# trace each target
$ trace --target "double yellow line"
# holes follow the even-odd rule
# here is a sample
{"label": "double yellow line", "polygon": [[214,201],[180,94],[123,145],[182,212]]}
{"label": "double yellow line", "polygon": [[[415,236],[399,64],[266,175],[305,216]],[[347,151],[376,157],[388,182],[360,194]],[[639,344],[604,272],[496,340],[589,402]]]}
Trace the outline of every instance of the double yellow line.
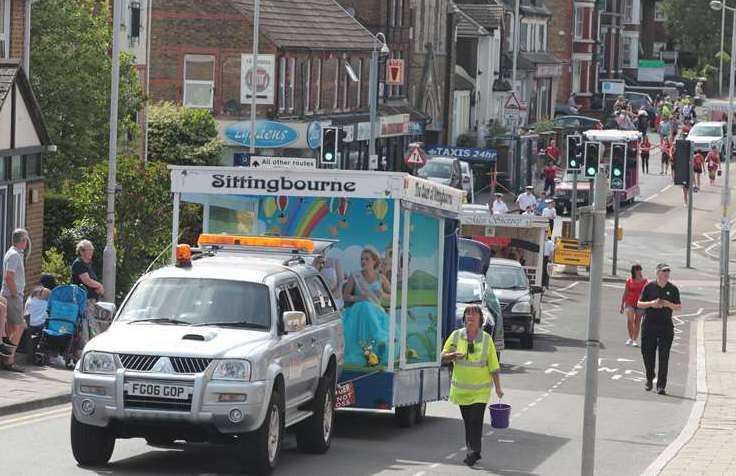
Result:
{"label": "double yellow line", "polygon": [[6,430],[44,421],[68,416],[71,411],[71,404],[66,404],[62,406],[44,410],[40,410],[18,416],[4,418],[0,418],[0,432]]}

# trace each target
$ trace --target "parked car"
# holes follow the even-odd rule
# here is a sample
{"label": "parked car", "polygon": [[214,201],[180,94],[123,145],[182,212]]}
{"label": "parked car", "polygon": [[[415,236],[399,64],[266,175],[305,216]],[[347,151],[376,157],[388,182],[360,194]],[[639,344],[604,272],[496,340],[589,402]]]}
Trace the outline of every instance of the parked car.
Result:
{"label": "parked car", "polygon": [[131,290],[108,331],[89,341],[74,372],[72,389],[71,444],[75,459],[83,466],[102,466],[110,460],[117,438],[142,437],[151,445],[169,444],[176,440],[234,444],[233,457],[241,459],[244,470],[269,474],[277,465],[286,428],[295,428],[298,448],[309,453],[325,453],[330,447],[334,425],[336,381],[343,367],[343,330],[339,311],[328,288],[318,271],[283,246],[257,253],[252,246],[239,249],[214,247],[192,262],[189,248],[181,248],[181,261],[144,275]]}
{"label": "parked car", "polygon": [[474,176],[472,168],[469,163],[464,161],[460,161],[461,168],[462,182],[462,188],[466,193],[467,203],[474,203]]}
{"label": "parked car", "polygon": [[536,311],[532,294],[543,293],[543,287],[530,285],[526,273],[518,261],[500,258],[491,258],[488,270],[486,274],[486,280],[493,290],[500,303],[505,337],[519,339],[522,348],[529,349],[533,348]]}
{"label": "parked car", "polygon": [[493,337],[497,352],[500,358],[500,351],[504,349],[504,339],[503,318],[500,305],[491,287],[487,285],[486,279],[484,275],[462,271],[458,272],[457,287],[456,310],[456,327],[460,328],[464,326],[463,319],[463,314],[466,308],[472,304],[476,304],[480,305],[483,311],[483,330]]}
{"label": "parked car", "polygon": [[428,180],[462,190],[463,189],[461,161],[451,157],[432,157],[418,172],[419,176]]}
{"label": "parked car", "polygon": [[727,129],[727,123],[719,121],[711,122],[699,122],[694,125],[688,134],[686,140],[691,143],[691,149],[693,153],[697,150],[701,150],[707,152],[714,144],[718,149],[723,157],[725,153],[725,140]]}

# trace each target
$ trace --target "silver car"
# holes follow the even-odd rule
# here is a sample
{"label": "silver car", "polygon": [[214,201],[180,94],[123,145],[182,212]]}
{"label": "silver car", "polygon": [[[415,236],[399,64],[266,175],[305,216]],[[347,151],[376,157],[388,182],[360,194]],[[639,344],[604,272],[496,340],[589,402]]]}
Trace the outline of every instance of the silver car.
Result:
{"label": "silver car", "polygon": [[232,442],[237,448],[233,455],[243,459],[244,468],[266,474],[276,468],[285,427],[295,427],[299,449],[312,453],[326,453],[331,443],[333,426],[336,380],[343,366],[343,330],[339,312],[325,282],[315,269],[290,255],[267,255],[234,250],[214,250],[188,265],[169,266],[144,275],[129,293],[109,330],[89,342],[75,370],[73,379],[71,441],[74,455],[79,464],[94,466],[108,463],[117,438],[143,437],[152,445],[169,444],[178,439],[193,442]]}

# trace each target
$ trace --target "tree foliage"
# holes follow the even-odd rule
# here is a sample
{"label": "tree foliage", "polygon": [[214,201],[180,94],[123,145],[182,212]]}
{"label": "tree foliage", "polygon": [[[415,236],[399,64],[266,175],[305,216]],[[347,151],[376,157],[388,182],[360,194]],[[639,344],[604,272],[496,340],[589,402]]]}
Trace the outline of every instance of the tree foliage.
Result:
{"label": "tree foliage", "polygon": [[178,106],[171,103],[160,103],[149,107],[148,130],[148,159],[152,161],[161,161],[169,164],[192,165],[220,165],[220,156],[224,145],[217,137],[218,132],[216,122],[208,110],[200,109],[195,109]]}
{"label": "tree foliage", "polygon": [[[720,49],[720,34],[721,12],[712,10],[709,5],[710,0],[663,0],[663,7],[667,15],[667,28],[680,50],[692,53],[698,58],[698,70],[707,64],[717,64],[717,54]],[[730,22],[726,22],[726,33],[725,38],[730,38]]]}
{"label": "tree foliage", "polygon": [[[65,184],[73,183],[81,177],[68,172],[96,164],[106,159],[108,147],[111,70],[111,21],[108,1],[90,0],[41,0],[34,4],[31,34],[31,81],[45,117],[51,138],[58,147],[58,152],[47,157],[47,180],[52,189],[61,190]],[[123,54],[121,60],[120,100],[119,105],[120,135],[123,139],[135,133],[135,115],[143,100],[143,94],[131,56]]]}

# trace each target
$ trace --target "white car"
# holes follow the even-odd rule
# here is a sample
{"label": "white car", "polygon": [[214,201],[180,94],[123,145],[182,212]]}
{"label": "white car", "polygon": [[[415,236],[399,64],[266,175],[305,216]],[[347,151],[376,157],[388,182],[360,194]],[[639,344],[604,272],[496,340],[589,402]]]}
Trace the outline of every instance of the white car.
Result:
{"label": "white car", "polygon": [[241,459],[246,470],[269,474],[276,467],[285,428],[295,427],[298,447],[308,453],[325,453],[330,446],[334,421],[336,379],[343,366],[343,330],[338,307],[318,271],[288,249],[259,254],[248,248],[213,246],[194,261],[184,260],[144,275],[129,293],[109,330],[89,342],[73,374],[71,442],[74,458],[83,466],[102,466],[109,461],[117,438],[143,437],[152,445],[170,444],[175,441],[231,443],[236,447],[233,456]]}
{"label": "white car", "polygon": [[462,180],[462,187],[465,192],[468,203],[474,203],[474,176],[472,168],[469,163],[464,161],[460,161]]}
{"label": "white car", "polygon": [[717,122],[699,122],[694,125],[687,136],[687,140],[692,143],[691,148],[694,154],[698,149],[707,153],[714,144],[722,155],[725,150],[725,139],[727,128],[726,122]]}

